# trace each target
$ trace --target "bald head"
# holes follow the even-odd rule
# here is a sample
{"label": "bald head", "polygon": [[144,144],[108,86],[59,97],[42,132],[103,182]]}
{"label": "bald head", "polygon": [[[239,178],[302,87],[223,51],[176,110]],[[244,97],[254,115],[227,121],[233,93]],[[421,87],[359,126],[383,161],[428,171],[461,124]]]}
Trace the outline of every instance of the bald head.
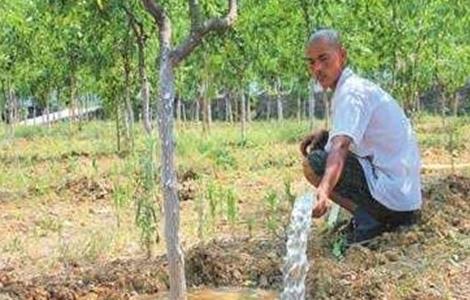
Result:
{"label": "bald head", "polygon": [[324,29],[319,29],[312,33],[308,41],[307,46],[309,46],[319,41],[325,41],[329,44],[338,48],[342,48],[342,45],[339,32],[333,29],[326,28]]}
{"label": "bald head", "polygon": [[309,71],[324,88],[328,88],[335,89],[337,83],[344,67],[346,66],[347,55],[346,51],[342,46],[339,33],[335,30],[331,29],[321,29],[314,32],[309,39],[306,49],[306,59],[309,65]]}

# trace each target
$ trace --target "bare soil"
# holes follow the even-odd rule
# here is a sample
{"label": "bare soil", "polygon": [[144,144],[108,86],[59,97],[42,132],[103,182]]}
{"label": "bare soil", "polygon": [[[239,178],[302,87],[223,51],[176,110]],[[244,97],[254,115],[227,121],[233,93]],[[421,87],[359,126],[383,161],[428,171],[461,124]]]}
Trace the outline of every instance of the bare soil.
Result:
{"label": "bare soil", "polygon": [[[375,240],[370,247],[355,246],[349,249],[343,259],[337,259],[331,253],[331,245],[334,235],[314,229],[309,245],[310,268],[307,278],[308,299],[466,299],[470,293],[470,260],[469,256],[470,218],[470,209],[468,202],[470,195],[470,177],[452,175],[444,178],[427,178],[425,185],[425,202],[421,221],[417,226],[397,232],[385,234]],[[119,259],[100,265],[69,264],[52,276],[40,275],[24,281],[13,269],[0,269],[0,299],[131,299],[138,295],[154,295],[169,289],[165,255],[149,259]],[[186,250],[186,271],[188,284],[193,287],[208,286],[214,287],[225,286],[252,287],[279,290],[282,282],[280,270],[284,248],[284,239],[237,238],[217,239]]]}

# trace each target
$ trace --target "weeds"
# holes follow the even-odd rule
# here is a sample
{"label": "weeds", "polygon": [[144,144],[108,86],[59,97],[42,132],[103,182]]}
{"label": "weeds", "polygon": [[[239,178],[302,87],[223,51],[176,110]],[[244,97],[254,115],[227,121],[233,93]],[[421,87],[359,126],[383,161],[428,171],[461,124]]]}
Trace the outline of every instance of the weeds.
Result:
{"label": "weeds", "polygon": [[266,224],[269,231],[275,235],[277,234],[277,230],[279,226],[278,210],[279,206],[279,200],[276,192],[272,190],[267,193],[267,194],[264,199],[265,202],[267,206],[268,212],[267,222]]}
{"label": "weeds", "polygon": [[144,246],[147,252],[149,258],[152,254],[152,250],[154,243],[158,243],[160,238],[159,236],[158,229],[159,214],[155,204],[157,197],[156,191],[157,189],[157,170],[155,162],[155,140],[149,137],[146,141],[146,151],[142,157],[140,163],[140,172],[138,180],[138,186],[140,189],[140,193],[136,193],[134,197],[136,205],[136,210],[135,221],[141,233],[141,242]]}
{"label": "weeds", "polygon": [[226,212],[227,214],[227,219],[233,227],[235,223],[238,218],[238,203],[237,198],[235,192],[233,188],[230,188],[226,190],[226,198],[227,208]]}

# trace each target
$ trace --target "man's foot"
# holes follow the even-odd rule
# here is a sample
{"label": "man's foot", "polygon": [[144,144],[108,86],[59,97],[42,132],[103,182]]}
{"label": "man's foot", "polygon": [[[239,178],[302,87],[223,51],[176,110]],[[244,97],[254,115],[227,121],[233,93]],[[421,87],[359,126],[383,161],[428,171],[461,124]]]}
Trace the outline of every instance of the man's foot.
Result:
{"label": "man's foot", "polygon": [[364,210],[362,208],[358,207],[355,212],[354,216],[346,227],[344,231],[346,238],[348,246],[355,244],[363,245],[367,245],[370,240],[381,234],[386,230],[386,226],[382,223],[377,221]]}

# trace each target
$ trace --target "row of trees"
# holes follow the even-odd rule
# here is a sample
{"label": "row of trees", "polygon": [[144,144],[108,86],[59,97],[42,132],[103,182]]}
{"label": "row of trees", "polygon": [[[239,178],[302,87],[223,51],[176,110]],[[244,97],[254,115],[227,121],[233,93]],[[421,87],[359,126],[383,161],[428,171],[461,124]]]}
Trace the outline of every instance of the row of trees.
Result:
{"label": "row of trees", "polygon": [[[265,106],[264,115],[270,114],[265,101],[271,101],[278,117],[283,118],[283,105],[304,108],[309,95],[308,78],[303,58],[304,44],[312,30],[321,26],[331,26],[341,31],[350,55],[350,64],[359,72],[378,81],[399,99],[408,112],[421,111],[420,96],[434,87],[443,92],[451,107],[459,100],[455,93],[469,80],[470,34],[466,28],[469,23],[469,9],[464,0],[450,1],[439,0],[407,1],[323,1],[319,0],[263,1],[249,0],[239,4],[240,18],[236,26],[217,35],[211,35],[189,59],[180,63],[180,71],[175,76],[177,91],[176,95],[181,107],[197,106],[205,120],[211,116],[210,103],[214,98],[223,98],[226,108],[233,115],[243,106],[256,111]],[[2,41],[0,48],[0,103],[5,115],[14,122],[18,117],[18,106],[22,99],[32,98],[47,111],[53,94],[57,93],[61,104],[77,110],[81,94],[92,93],[101,97],[109,116],[120,117],[125,128],[131,127],[136,116],[142,119],[147,133],[151,128],[151,111],[156,112],[155,89],[160,78],[154,69],[160,44],[155,35],[156,30],[153,18],[138,0],[24,1],[15,0],[1,2],[0,37]],[[181,42],[193,19],[187,15],[188,6],[182,1],[162,1],[174,23],[171,34],[175,43]],[[201,2],[199,16],[221,16],[225,10],[224,2],[213,0]]]}

